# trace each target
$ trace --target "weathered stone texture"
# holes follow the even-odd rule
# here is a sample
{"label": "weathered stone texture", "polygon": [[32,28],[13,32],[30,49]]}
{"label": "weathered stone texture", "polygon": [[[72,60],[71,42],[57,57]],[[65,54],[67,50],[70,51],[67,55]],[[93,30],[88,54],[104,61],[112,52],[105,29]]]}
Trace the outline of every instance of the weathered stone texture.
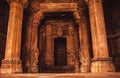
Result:
{"label": "weathered stone texture", "polygon": [[[3,11],[4,12],[0,11],[0,62],[0,69],[1,73],[6,73],[6,74],[26,72],[32,73],[47,72],[74,72],[78,73],[87,72],[115,72],[114,68],[115,69],[113,64],[115,64],[116,70],[120,72],[120,62],[119,64],[120,59],[119,54],[120,56],[120,44],[119,46],[120,41],[119,36],[120,38],[119,29],[119,23],[116,23],[118,17],[114,17],[112,24],[111,23],[111,20],[109,20],[109,16],[113,17],[114,16],[119,16],[119,11],[111,12],[110,13],[108,9],[106,13],[106,8],[104,9],[106,1],[104,2],[101,0],[78,0],[80,1],[72,0],[58,0],[60,1],[52,0],[44,0],[46,1],[32,0],[28,1],[28,0],[4,0],[0,1],[0,8],[1,10],[1,6]],[[63,39],[64,44],[63,45],[62,40],[58,43],[55,43],[55,39],[59,40],[60,39]],[[104,18],[104,13],[103,8],[105,11],[105,16]],[[113,26],[113,30],[111,26],[109,27],[110,24]],[[6,47],[5,51],[1,48],[5,48],[6,45]],[[107,35],[106,32],[106,27],[107,29]],[[5,37],[6,39],[6,44],[5,41]],[[113,23],[115,21],[116,24]],[[7,28],[7,24],[8,22],[8,26]],[[91,50],[93,50],[92,54]],[[1,4],[2,1],[3,4]],[[4,7],[5,10],[3,10]],[[9,16],[9,21],[8,19]],[[105,22],[104,20],[105,17]],[[107,40],[108,37],[108,42]]]}

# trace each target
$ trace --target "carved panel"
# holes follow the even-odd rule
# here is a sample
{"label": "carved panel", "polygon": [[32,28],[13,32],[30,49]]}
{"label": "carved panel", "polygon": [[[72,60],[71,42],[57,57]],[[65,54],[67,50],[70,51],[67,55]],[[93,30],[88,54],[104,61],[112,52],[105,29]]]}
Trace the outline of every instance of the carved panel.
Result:
{"label": "carved panel", "polygon": [[66,48],[67,46],[67,65],[70,66],[74,66],[75,64],[75,41],[74,43],[75,35],[75,30],[73,26],[73,23],[71,22],[58,21],[52,20],[54,21],[47,21],[45,25],[46,29],[47,30],[43,32],[46,32],[46,54],[47,52],[46,57],[46,61],[47,65],[53,65],[54,63],[54,49],[53,45],[54,47],[53,43],[54,45],[53,39],[57,37],[65,37],[67,40],[66,46],[67,44]]}

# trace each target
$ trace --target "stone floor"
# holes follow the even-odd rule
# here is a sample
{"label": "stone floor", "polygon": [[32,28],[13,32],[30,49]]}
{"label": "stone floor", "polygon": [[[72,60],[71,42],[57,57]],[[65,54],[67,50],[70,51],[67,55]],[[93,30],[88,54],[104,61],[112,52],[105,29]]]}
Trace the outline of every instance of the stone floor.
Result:
{"label": "stone floor", "polygon": [[0,78],[120,78],[120,73],[78,73],[80,74],[76,73],[64,73],[66,74],[60,73],[53,73],[55,74],[51,73],[43,73],[39,74],[13,74],[9,75],[3,74],[5,75],[0,75]]}

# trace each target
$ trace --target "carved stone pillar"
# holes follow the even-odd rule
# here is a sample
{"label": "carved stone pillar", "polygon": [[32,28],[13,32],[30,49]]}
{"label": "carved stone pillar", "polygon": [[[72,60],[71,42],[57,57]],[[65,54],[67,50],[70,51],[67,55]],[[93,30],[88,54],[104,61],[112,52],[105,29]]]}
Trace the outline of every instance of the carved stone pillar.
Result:
{"label": "carved stone pillar", "polygon": [[80,44],[79,42],[80,46],[79,51],[79,55],[80,61],[79,59],[80,63],[80,72],[90,72],[90,60],[89,47],[89,43],[88,39],[89,41],[88,37],[87,24],[85,17],[84,12],[85,7],[84,9],[83,7],[81,8],[80,6],[79,10],[80,8],[80,13],[76,12],[78,11],[74,12],[74,14],[76,19],[76,23],[78,24],[79,33],[78,31],[79,35],[79,40]]}
{"label": "carved stone pillar", "polygon": [[74,34],[74,29],[71,25],[69,28],[68,26],[68,31],[67,44],[67,62],[68,66],[74,66],[75,64],[75,49],[74,40],[74,36],[75,32]]}
{"label": "carved stone pillar", "polygon": [[90,16],[91,28],[92,37],[93,49],[94,57],[92,61],[91,72],[111,72],[115,70],[113,65],[112,60],[109,56],[108,49],[106,34],[105,24],[104,20],[103,9],[102,4],[102,0],[89,0],[88,3]]}
{"label": "carved stone pillar", "polygon": [[78,23],[79,27],[78,25],[79,29],[79,33],[80,45],[79,51],[80,57],[80,64],[81,62],[80,68],[80,72],[90,72],[90,56],[89,52],[90,54],[89,49],[89,42],[88,33],[86,21],[83,17],[82,19],[80,19]]}
{"label": "carved stone pillar", "polygon": [[38,65],[37,67],[38,59],[39,52],[38,49],[38,27],[39,21],[35,22],[36,19],[32,20],[34,21],[32,25],[32,29],[31,38],[31,57],[30,62],[31,60],[30,65],[30,69],[29,67],[31,73],[32,71],[33,73],[38,72]]}
{"label": "carved stone pillar", "polygon": [[46,28],[46,64],[49,65],[54,65],[54,58],[53,47],[52,44],[53,46],[52,33],[52,29],[51,25],[47,25]]}
{"label": "carved stone pillar", "polygon": [[30,1],[30,10],[29,8],[30,12],[29,14],[30,14],[26,29],[26,44],[25,42],[26,46],[26,62],[27,72],[30,72],[28,73],[33,72],[38,72],[37,61],[38,63],[38,58],[37,58],[39,54],[38,49],[37,43],[38,45],[37,41],[38,43],[38,32],[37,34],[38,30],[38,25],[40,22],[41,17],[41,13],[39,13],[39,1],[37,0],[32,0],[34,1]]}
{"label": "carved stone pillar", "polygon": [[10,10],[9,19],[8,26],[7,37],[6,44],[5,57],[3,61],[2,62],[1,69],[1,73],[6,73],[6,74],[10,73],[8,74],[13,73],[18,73],[22,72],[22,67],[20,58],[21,42],[22,25],[23,15],[23,11],[24,7],[27,3],[27,0],[20,0],[22,1],[16,0],[8,0],[8,1],[10,4]]}
{"label": "carved stone pillar", "polygon": [[38,61],[39,53],[38,40],[38,29],[40,22],[42,18],[42,16],[41,12],[38,12],[34,14],[34,17],[32,27],[31,40],[31,59],[30,72],[34,73],[38,72]]}

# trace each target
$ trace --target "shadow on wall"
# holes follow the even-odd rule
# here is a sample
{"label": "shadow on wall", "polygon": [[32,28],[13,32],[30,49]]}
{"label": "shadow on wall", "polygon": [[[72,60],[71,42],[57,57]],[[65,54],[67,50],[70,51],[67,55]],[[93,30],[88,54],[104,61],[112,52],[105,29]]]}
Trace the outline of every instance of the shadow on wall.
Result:
{"label": "shadow on wall", "polygon": [[113,58],[113,62],[115,66],[117,72],[120,72],[120,8],[119,10],[120,6],[120,0],[106,0],[104,1],[103,2],[104,10],[105,18],[107,33],[108,41],[109,53],[112,58]]}
{"label": "shadow on wall", "polygon": [[1,62],[4,57],[5,53],[5,48],[6,40],[7,28],[9,13],[9,7],[8,3],[4,0],[0,0],[0,65],[1,67]]}

